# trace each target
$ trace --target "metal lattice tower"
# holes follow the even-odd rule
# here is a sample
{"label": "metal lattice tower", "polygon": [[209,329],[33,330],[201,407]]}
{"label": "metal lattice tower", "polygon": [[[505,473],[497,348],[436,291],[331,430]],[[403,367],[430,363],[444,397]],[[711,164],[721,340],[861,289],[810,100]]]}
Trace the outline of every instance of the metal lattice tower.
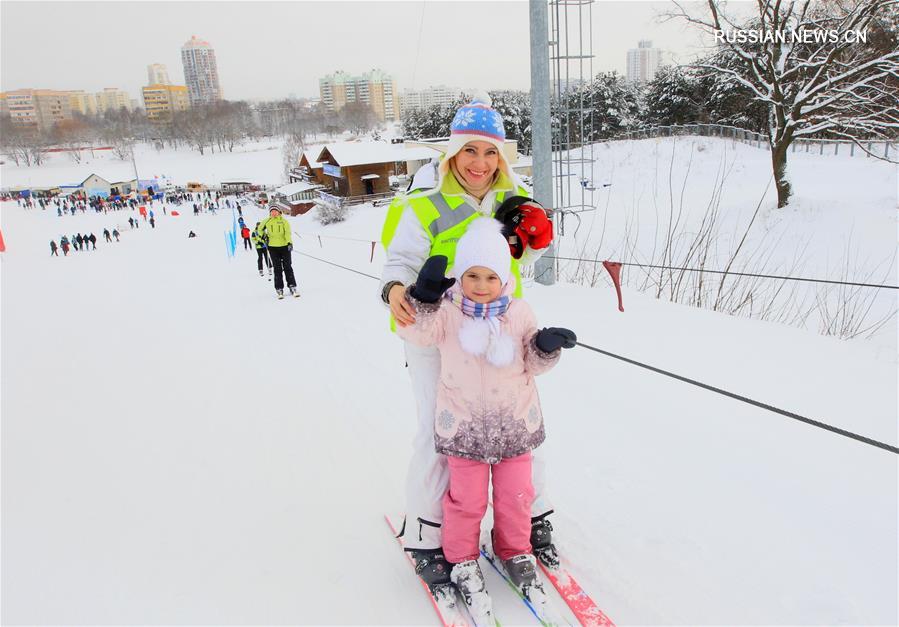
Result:
{"label": "metal lattice tower", "polygon": [[560,236],[565,234],[565,216],[595,210],[593,176],[594,148],[590,140],[593,135],[594,114],[587,92],[594,75],[593,68],[592,0],[549,0],[549,44],[553,121],[552,151],[553,155],[553,206],[557,213],[557,229]]}

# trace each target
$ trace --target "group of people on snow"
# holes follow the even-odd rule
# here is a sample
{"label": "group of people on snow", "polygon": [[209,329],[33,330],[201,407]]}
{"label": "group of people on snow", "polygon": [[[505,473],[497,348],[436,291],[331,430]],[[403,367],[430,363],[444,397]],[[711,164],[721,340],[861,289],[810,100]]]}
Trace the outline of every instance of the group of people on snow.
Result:
{"label": "group of people on snow", "polygon": [[[58,246],[54,239],[50,241],[51,256],[59,256],[58,251],[60,248],[66,257],[70,249],[78,251],[96,250],[97,237],[92,233],[83,235],[79,233],[72,236],[71,240],[64,235],[60,237],[60,242]],[[118,241],[118,232],[115,230],[116,237]],[[108,231],[104,230],[104,234],[108,235]],[[109,240],[107,235],[107,242]]]}
{"label": "group of people on snow", "polygon": [[407,193],[399,195],[390,206],[381,237],[387,253],[381,281],[381,299],[388,308],[397,334],[405,343],[405,356],[417,408],[417,430],[406,482],[406,515],[401,535],[416,564],[416,571],[433,591],[442,586],[455,586],[477,618],[491,620],[491,603],[478,562],[481,521],[488,507],[488,491],[492,476],[494,516],[492,547],[513,582],[524,594],[542,585],[536,567],[538,558],[549,567],[559,566],[548,517],[552,512],[538,448],[545,438],[544,417],[533,379],[558,363],[562,348],[575,347],[576,335],[566,328],[538,328],[534,314],[522,297],[520,266],[533,264],[545,251],[553,239],[552,224],[544,210],[517,181],[503,153],[505,135],[502,116],[492,107],[489,98],[481,97],[459,108],[453,120],[449,142],[442,160],[419,169]]}

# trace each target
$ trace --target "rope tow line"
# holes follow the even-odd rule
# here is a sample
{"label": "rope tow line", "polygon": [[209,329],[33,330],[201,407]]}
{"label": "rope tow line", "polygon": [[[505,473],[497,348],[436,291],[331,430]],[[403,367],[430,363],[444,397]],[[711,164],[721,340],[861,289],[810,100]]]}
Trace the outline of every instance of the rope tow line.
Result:
{"label": "rope tow line", "polygon": [[[682,267],[676,267],[628,262],[616,262],[622,266],[635,266],[635,267],[716,274],[785,280],[800,281],[829,284],[887,289],[899,289],[897,285],[876,284],[851,282],[811,278],[749,273]],[[551,255],[545,255],[541,258],[594,263],[606,263],[602,260],[566,257]]]}
{"label": "rope tow line", "polygon": [[[576,342],[576,345],[589,350],[651,371],[751,405],[807,424],[890,452],[899,455],[899,447],[884,443],[801,415],[766,404],[732,392],[637,361],[595,347],[581,342]],[[378,277],[298,251],[293,251],[299,254],[336,267],[380,281]]]}
{"label": "rope tow line", "polygon": [[825,423],[742,396],[716,387],[612,353],[577,341],[577,345],[587,349],[672,378],[734,399],[793,419],[888,451],[899,455],[899,448]]}

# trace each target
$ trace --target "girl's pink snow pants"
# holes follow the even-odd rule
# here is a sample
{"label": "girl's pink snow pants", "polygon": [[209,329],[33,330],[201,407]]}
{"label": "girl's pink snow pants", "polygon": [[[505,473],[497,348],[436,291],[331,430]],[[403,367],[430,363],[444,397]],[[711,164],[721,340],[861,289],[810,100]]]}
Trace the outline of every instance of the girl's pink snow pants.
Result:
{"label": "girl's pink snow pants", "polygon": [[442,534],[444,555],[449,563],[458,563],[479,558],[480,523],[487,509],[489,484],[492,469],[494,518],[493,548],[500,559],[505,560],[522,553],[531,553],[530,535],[531,529],[531,506],[535,495],[532,483],[531,452],[516,457],[505,459],[494,465],[451,456],[447,457],[449,469],[449,488],[443,499],[444,516]]}

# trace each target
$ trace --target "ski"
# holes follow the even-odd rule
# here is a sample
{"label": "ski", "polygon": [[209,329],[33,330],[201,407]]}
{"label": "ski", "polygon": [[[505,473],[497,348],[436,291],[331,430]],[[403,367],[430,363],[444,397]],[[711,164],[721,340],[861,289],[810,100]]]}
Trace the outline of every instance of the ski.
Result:
{"label": "ski", "polygon": [[[597,605],[565,567],[561,564],[556,568],[549,567],[540,560],[538,555],[537,563],[580,624],[586,627],[615,627],[614,623]],[[492,502],[488,504],[492,511]]]}
{"label": "ski", "polygon": [[[462,604],[458,602],[455,587],[451,585],[443,586],[432,592],[426,583],[415,575],[429,597],[443,627],[464,626],[470,626],[474,624],[469,621]],[[385,519],[392,533],[403,549],[404,543],[402,538],[397,536],[397,531],[389,517],[385,514]],[[415,564],[410,554],[404,550],[404,554],[413,568]]]}
{"label": "ski", "polygon": [[526,596],[511,580],[505,570],[486,545],[482,543],[480,553],[527,607],[530,612],[543,627],[554,627],[558,625],[570,625],[570,623],[559,615],[551,605],[541,583],[533,587],[530,596]]}
{"label": "ski", "polygon": [[581,587],[564,566],[554,569],[549,568],[538,559],[538,564],[577,619],[585,627],[614,627],[614,623],[596,604]]}

